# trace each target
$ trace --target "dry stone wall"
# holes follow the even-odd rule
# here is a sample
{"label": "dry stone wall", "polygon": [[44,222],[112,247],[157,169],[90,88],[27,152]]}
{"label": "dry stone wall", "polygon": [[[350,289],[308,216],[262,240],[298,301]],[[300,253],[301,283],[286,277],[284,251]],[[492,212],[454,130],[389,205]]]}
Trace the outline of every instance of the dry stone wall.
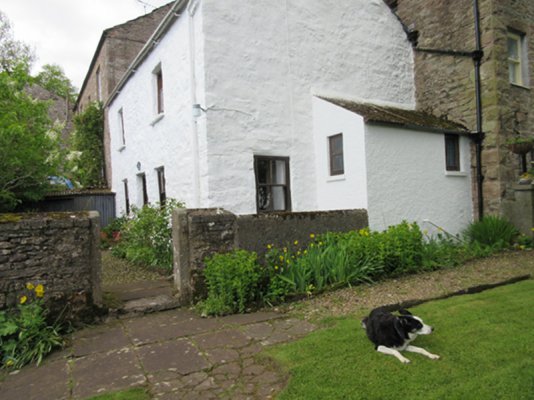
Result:
{"label": "dry stone wall", "polygon": [[101,271],[101,263],[99,245],[99,217],[97,212],[78,213],[18,214],[0,214],[0,309],[15,306],[23,294],[27,283],[42,284],[45,289],[45,299],[54,314],[65,308],[69,318],[75,320],[90,320],[95,307],[101,303],[100,277]]}
{"label": "dry stone wall", "polygon": [[298,240],[301,245],[305,245],[310,239],[310,234],[358,230],[368,226],[367,210],[347,210],[320,212],[280,213],[257,215],[237,215],[221,209],[176,209],[173,214],[174,279],[182,304],[187,304],[204,295],[206,290],[203,278],[204,259],[215,253],[227,252],[235,248],[239,248],[256,252],[260,255],[265,252],[268,244],[283,246]]}

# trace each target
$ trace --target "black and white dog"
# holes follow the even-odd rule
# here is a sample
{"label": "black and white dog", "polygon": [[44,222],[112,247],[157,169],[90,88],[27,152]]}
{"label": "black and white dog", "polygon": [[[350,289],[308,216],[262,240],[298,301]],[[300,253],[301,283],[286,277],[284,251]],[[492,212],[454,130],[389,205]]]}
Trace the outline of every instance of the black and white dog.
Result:
{"label": "black and white dog", "polygon": [[375,345],[376,350],[382,353],[392,355],[403,363],[407,363],[411,362],[401,354],[400,351],[407,351],[421,354],[433,359],[439,359],[439,356],[431,353],[422,348],[414,346],[410,344],[418,335],[429,335],[434,330],[431,326],[424,324],[421,318],[414,316],[408,311],[404,309],[399,310],[400,316],[396,316],[381,306],[371,311],[370,315],[362,320],[362,325],[366,332],[368,337]]}

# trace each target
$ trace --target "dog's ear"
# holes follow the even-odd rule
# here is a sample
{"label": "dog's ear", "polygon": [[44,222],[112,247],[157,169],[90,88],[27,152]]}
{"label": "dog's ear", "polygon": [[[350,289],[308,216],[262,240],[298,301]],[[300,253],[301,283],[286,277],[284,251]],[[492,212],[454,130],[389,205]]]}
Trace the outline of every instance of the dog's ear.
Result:
{"label": "dog's ear", "polygon": [[403,308],[400,308],[399,311],[400,314],[403,315],[407,315],[411,316],[412,314],[411,312]]}
{"label": "dog's ear", "polygon": [[396,331],[401,338],[407,338],[407,334],[406,323],[405,319],[401,317],[396,317],[394,321],[394,327]]}

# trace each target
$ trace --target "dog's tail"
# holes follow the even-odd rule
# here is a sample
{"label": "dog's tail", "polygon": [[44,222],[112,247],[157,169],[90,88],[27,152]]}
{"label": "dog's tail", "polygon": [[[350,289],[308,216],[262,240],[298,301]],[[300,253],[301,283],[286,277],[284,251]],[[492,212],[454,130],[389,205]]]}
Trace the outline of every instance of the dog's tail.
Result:
{"label": "dog's tail", "polygon": [[369,317],[365,317],[361,322],[361,325],[364,330],[366,330],[366,326],[368,318]]}

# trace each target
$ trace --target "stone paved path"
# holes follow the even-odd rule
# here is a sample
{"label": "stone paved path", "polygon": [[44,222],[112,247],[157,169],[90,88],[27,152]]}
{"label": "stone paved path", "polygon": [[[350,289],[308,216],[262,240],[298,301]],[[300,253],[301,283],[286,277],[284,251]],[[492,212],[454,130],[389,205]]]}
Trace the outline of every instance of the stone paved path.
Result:
{"label": "stone paved path", "polygon": [[115,320],[77,332],[68,348],[53,354],[38,368],[31,366],[7,377],[0,385],[0,398],[7,400],[31,400],[82,399],[102,393],[142,386],[148,388],[153,399],[269,399],[283,388],[286,377],[274,366],[256,356],[265,346],[295,340],[314,330],[314,326],[306,321],[288,318],[283,314],[267,312],[203,319],[184,308],[129,319]]}

